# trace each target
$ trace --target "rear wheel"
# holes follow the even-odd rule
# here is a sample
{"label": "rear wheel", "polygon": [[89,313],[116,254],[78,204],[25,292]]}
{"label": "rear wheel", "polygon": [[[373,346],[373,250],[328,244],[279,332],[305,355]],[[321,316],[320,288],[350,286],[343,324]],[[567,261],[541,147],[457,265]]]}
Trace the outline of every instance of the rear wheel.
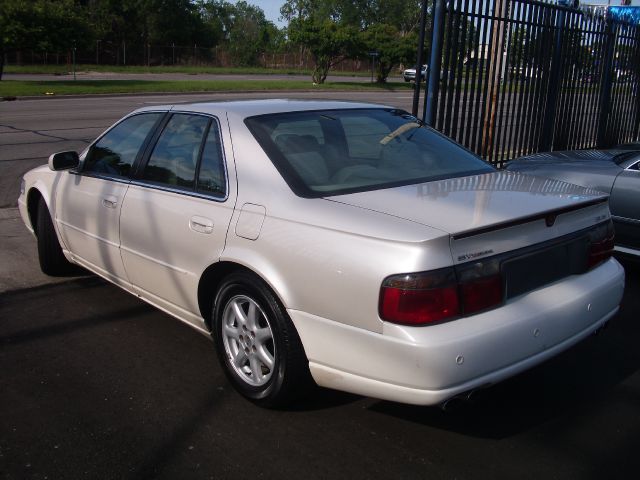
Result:
{"label": "rear wheel", "polygon": [[38,206],[36,222],[36,229],[38,253],[40,267],[43,273],[52,276],[62,276],[73,272],[73,266],[65,257],[63,253],[45,200],[41,197],[38,202]]}
{"label": "rear wheel", "polygon": [[271,291],[263,282],[251,274],[243,272],[238,272],[228,276],[223,282],[214,302],[212,335],[216,344],[219,360],[227,376],[237,391],[255,403],[268,407],[277,407],[288,403],[302,393],[310,383],[308,364],[301,342],[295,329],[285,310]]}

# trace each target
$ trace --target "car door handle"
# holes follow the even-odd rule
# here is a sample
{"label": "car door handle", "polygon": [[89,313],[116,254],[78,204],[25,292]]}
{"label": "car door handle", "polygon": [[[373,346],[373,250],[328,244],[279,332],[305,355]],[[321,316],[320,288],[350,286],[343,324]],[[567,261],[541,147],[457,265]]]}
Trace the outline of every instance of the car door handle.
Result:
{"label": "car door handle", "polygon": [[104,207],[111,208],[116,208],[117,204],[117,198],[112,196],[109,196],[102,199],[102,204]]}
{"label": "car door handle", "polygon": [[189,225],[190,229],[199,233],[210,234],[213,232],[213,222],[206,218],[197,216],[193,216],[189,221]]}

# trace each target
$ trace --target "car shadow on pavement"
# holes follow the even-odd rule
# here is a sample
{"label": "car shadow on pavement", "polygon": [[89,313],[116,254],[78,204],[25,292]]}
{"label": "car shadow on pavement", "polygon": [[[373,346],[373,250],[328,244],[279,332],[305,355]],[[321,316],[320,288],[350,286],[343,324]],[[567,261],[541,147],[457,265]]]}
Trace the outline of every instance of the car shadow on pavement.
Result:
{"label": "car shadow on pavement", "polygon": [[4,306],[2,312],[6,321],[2,323],[2,328],[0,336],[0,346],[8,347],[36,340],[40,340],[62,335],[66,335],[76,330],[93,327],[102,323],[110,323],[129,320],[145,312],[153,310],[153,307],[143,303],[130,307],[124,308],[117,312],[93,313],[70,319],[66,316],[57,315],[57,305],[52,305],[50,309],[50,315],[43,317],[39,324],[33,324],[28,328],[24,328],[20,321],[21,313],[29,314],[29,305],[37,304],[43,300],[54,298],[62,291],[69,289],[74,289],[80,292],[102,288],[108,283],[94,275],[87,278],[81,278],[58,284],[52,284],[0,294],[0,305]]}
{"label": "car shadow on pavement", "polygon": [[344,392],[338,391],[320,387],[314,385],[309,387],[304,396],[291,404],[281,409],[282,411],[291,412],[308,412],[326,410],[348,405],[362,399],[364,397]]}
{"label": "car shadow on pavement", "polygon": [[612,319],[604,330],[590,337],[564,353],[533,369],[479,392],[469,401],[453,402],[452,408],[444,410],[437,407],[417,407],[383,401],[372,404],[369,410],[427,426],[479,438],[500,439],[519,434],[553,420],[577,418],[598,411],[606,405],[639,405],[640,399],[622,383],[640,370],[640,351],[637,340],[640,336],[640,322],[636,321],[640,309],[640,299],[637,293],[640,289],[640,270],[637,264],[623,262],[626,272],[626,288],[620,312]]}

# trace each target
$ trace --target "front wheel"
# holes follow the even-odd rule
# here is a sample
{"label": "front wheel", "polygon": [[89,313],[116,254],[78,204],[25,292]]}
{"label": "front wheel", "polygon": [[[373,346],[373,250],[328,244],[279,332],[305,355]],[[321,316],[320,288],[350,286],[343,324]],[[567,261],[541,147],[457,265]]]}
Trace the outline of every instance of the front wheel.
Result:
{"label": "front wheel", "polygon": [[238,272],[228,276],[223,282],[216,296],[213,309],[212,334],[215,342],[219,360],[228,378],[236,390],[251,401],[266,407],[282,406],[300,394],[309,383],[308,361],[297,333],[285,310],[275,296],[264,282],[249,273]]}
{"label": "front wheel", "polygon": [[52,276],[64,276],[73,273],[74,266],[66,258],[63,253],[45,200],[41,197],[38,204],[36,223],[36,228],[38,255],[40,266],[43,273]]}

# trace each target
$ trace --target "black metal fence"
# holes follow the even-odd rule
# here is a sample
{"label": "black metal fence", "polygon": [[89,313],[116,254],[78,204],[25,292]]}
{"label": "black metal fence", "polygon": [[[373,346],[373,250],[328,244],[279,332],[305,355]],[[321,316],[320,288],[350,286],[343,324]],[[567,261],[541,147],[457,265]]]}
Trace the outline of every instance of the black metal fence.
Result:
{"label": "black metal fence", "polygon": [[474,0],[434,0],[432,6],[431,51],[427,61],[430,65],[422,114],[425,121],[498,166],[511,158],[538,151],[612,146],[637,139],[640,132],[640,26],[615,19],[601,11],[568,8],[535,0],[494,0],[490,2]]}

